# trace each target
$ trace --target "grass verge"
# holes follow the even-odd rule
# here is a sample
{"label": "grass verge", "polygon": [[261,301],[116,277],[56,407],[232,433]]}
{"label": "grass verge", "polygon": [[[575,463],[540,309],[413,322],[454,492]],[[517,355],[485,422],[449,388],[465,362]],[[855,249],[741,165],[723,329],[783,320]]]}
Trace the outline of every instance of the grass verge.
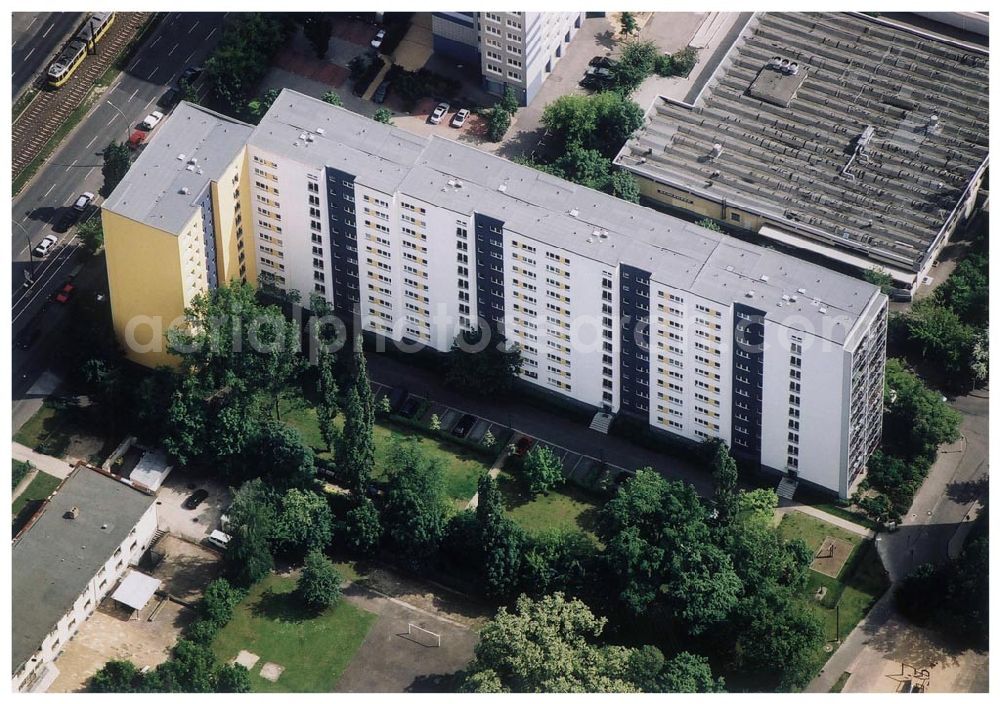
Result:
{"label": "grass verge", "polygon": [[19,483],[26,477],[33,467],[31,463],[14,459],[12,462],[12,490],[16,488]]}
{"label": "grass verge", "polygon": [[62,480],[57,477],[39,471],[25,489],[12,503],[12,514],[15,520],[15,525],[17,529],[33,515],[38,503],[45,500],[59,485]]}
{"label": "grass verge", "polygon": [[42,406],[14,435],[15,441],[38,452],[55,457],[63,457],[74,435],[85,435],[89,433],[83,422],[82,410],[73,405],[55,398],[49,398],[44,401]]}
{"label": "grass verge", "polygon": [[838,693],[842,692],[843,688],[850,677],[851,673],[847,672],[843,672],[838,679],[830,689],[829,692],[832,693]]}
{"label": "grass verge", "polygon": [[[296,585],[295,578],[270,575],[252,588],[246,599],[237,606],[233,618],[216,636],[212,647],[220,662],[230,662],[242,649],[252,652],[261,657],[251,670],[252,692],[328,692],[332,691],[378,616],[342,601],[337,605],[318,614],[303,610],[293,593]],[[260,669],[268,661],[286,668],[275,683],[260,677]]]}

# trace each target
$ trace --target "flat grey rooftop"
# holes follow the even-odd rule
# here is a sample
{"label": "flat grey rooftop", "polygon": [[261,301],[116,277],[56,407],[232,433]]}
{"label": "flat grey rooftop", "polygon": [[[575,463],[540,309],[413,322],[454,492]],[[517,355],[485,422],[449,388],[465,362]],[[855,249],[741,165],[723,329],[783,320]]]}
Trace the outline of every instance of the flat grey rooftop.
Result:
{"label": "flat grey rooftop", "polygon": [[105,209],[172,234],[179,234],[213,180],[217,180],[242,150],[253,129],[249,125],[193,104],[182,101],[154,132],[126,176],[103,205]]}
{"label": "flat grey rooftop", "polygon": [[[647,124],[622,150],[615,161],[635,173],[735,206],[763,213],[796,234],[910,271],[917,271],[975,173],[988,156],[988,54],[973,48],[958,47],[849,13],[757,13],[692,108],[660,97],[650,109]],[[766,67],[774,56],[798,62],[799,74],[784,76]],[[875,128],[869,143],[844,172],[867,126]],[[722,145],[722,155],[711,159],[714,144]]]}
{"label": "flat grey rooftop", "polygon": [[[12,650],[13,672],[33,655],[61,618],[68,612],[98,571],[111,557],[155,500],[155,496],[146,495],[111,477],[81,466],[63,482],[41,514],[12,547]],[[73,506],[80,507],[79,515],[73,519],[63,517]]]}
{"label": "flat grey rooftop", "polygon": [[[509,231],[533,237],[612,267],[621,262],[649,270],[655,281],[705,297],[727,307],[735,301],[763,310],[776,322],[794,316],[799,326],[808,320],[818,335],[841,343],[878,290],[871,284],[777,252],[752,245],[642,206],[631,203],[512,162],[455,141],[438,137],[424,138],[285,89],[254,133],[250,143],[320,168],[327,163],[354,175],[355,182],[387,192],[400,192],[467,216],[477,211],[503,221]],[[309,128],[323,127],[323,134],[313,133],[311,141],[300,135]]]}

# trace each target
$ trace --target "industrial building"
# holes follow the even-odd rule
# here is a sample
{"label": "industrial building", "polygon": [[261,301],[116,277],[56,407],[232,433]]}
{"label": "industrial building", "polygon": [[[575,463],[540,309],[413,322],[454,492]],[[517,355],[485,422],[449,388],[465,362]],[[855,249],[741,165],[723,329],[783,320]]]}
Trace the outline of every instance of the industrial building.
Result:
{"label": "industrial building", "polygon": [[920,286],[951,235],[971,214],[988,166],[988,54],[984,49],[861,13],[767,13],[754,13],[722,58],[682,101],[660,97],[649,107],[645,126],[623,147],[615,162],[636,175],[646,202],[681,212],[708,217],[811,256],[861,269],[882,269],[908,291]]}
{"label": "industrial building", "polygon": [[[318,293],[346,317],[359,317],[364,330],[387,339],[447,352],[459,331],[479,327],[499,329],[523,351],[522,381],[586,406],[639,417],[653,428],[696,442],[721,437],[745,463],[847,496],[880,438],[887,302],[876,286],[691,224],[677,218],[600,193],[447,139],[421,137],[285,89],[249,137],[244,148],[246,249],[260,280],[307,298]],[[156,138],[172,146],[144,153],[109,200],[111,210],[131,191],[150,201],[173,197],[187,182],[157,172],[185,172],[191,154],[201,155],[206,133],[170,119]],[[130,279],[112,283],[111,296],[131,296],[133,286],[167,265],[142,242],[162,235],[146,219],[131,223],[112,210],[105,213],[109,261],[118,261],[117,244],[129,240]],[[173,218],[176,236],[183,236],[205,213],[226,210],[213,200],[225,189],[207,179],[199,191],[188,191]],[[202,290],[235,275],[205,246],[190,262]],[[132,323],[113,302],[115,326],[131,358],[147,365],[160,362],[165,351],[134,350],[128,336]],[[238,163],[228,151],[209,162]],[[153,300],[143,319],[159,314]],[[169,317],[178,294],[166,298]],[[201,111],[186,105],[182,117]],[[219,120],[205,111],[200,119]]]}

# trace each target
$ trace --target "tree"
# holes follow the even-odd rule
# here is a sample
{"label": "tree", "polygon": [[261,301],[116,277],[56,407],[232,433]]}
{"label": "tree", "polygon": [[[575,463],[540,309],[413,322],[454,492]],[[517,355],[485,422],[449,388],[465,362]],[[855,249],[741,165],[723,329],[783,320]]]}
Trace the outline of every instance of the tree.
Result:
{"label": "tree", "polygon": [[429,425],[430,429],[434,431],[441,431],[441,422],[439,417],[437,413],[432,414]]}
{"label": "tree", "polygon": [[611,182],[612,194],[628,202],[637,203],[640,201],[640,191],[638,182],[634,176],[629,172],[619,168],[615,168],[611,176]]}
{"label": "tree", "polygon": [[215,691],[217,666],[214,654],[210,647],[187,639],[180,639],[174,648],[170,659],[158,666],[155,671],[158,691],[177,693],[207,693]]}
{"label": "tree", "polygon": [[518,582],[523,538],[520,530],[506,515],[502,502],[502,498],[496,480],[487,473],[480,477],[478,487],[477,519],[480,530],[481,560],[483,576],[487,594],[496,597],[504,597],[512,593]]}
{"label": "tree", "polygon": [[657,683],[658,691],[670,693],[714,693],[725,692],[722,678],[714,678],[710,667],[707,658],[682,651],[664,665]]}
{"label": "tree", "polygon": [[279,93],[278,89],[269,89],[262,95],[248,102],[246,111],[254,122],[259,122],[267,112],[278,97]]}
{"label": "tree", "polygon": [[565,178],[576,183],[595,190],[604,190],[608,188],[611,182],[611,173],[612,165],[610,160],[595,149],[587,149],[577,145],[572,145],[554,161],[553,166],[563,173]]}
{"label": "tree", "polygon": [[974,252],[959,262],[952,274],[934,291],[934,301],[940,305],[949,308],[966,323],[978,327],[983,327],[989,322],[989,288],[988,284],[989,272],[988,258],[985,253]]}
{"label": "tree", "polygon": [[637,20],[632,12],[622,12],[620,16],[620,31],[623,36],[628,37],[637,33],[639,29]]}
{"label": "tree", "polygon": [[269,574],[274,565],[266,534],[258,524],[252,522],[236,526],[231,533],[231,540],[224,554],[224,561],[227,575],[234,583],[243,587],[250,587]]}
{"label": "tree", "polygon": [[247,101],[270,67],[272,57],[283,46],[291,28],[288,18],[278,13],[242,13],[230,19],[226,24],[218,45],[205,63],[205,80],[219,99],[235,114],[240,114],[244,109]]}
{"label": "tree", "polygon": [[245,596],[245,591],[234,587],[224,578],[217,578],[207,586],[199,604],[199,608],[202,618],[220,627],[228,623],[231,619],[235,608]]}
{"label": "tree", "polygon": [[617,63],[611,67],[612,79],[616,91],[625,96],[630,94],[654,71],[656,58],[660,53],[655,44],[649,41],[630,41],[625,46]]}
{"label": "tree", "polygon": [[141,690],[140,683],[142,676],[138,669],[130,660],[110,660],[89,679],[87,690],[92,693],[132,693]]}
{"label": "tree", "polygon": [[481,441],[482,445],[487,448],[492,448],[496,443],[496,438],[488,428]]}
{"label": "tree", "polygon": [[516,95],[510,85],[505,85],[503,94],[497,105],[500,109],[512,116],[515,114],[519,107],[519,102]]}
{"label": "tree", "polygon": [[286,489],[291,487],[306,488],[311,487],[315,480],[315,457],[312,449],[307,446],[297,430],[280,422],[271,420],[262,424],[245,460],[244,476],[247,478],[262,477],[271,485],[280,489]]}
{"label": "tree", "polygon": [[337,604],[341,598],[341,577],[332,563],[320,550],[312,549],[307,553],[302,571],[297,584],[296,595],[307,608],[317,611],[321,611]]}
{"label": "tree", "polygon": [[736,464],[724,442],[719,440],[715,442],[715,449],[712,461],[712,469],[714,485],[713,503],[717,512],[717,522],[721,525],[727,525],[732,519],[737,509],[737,493],[738,471]]}
{"label": "tree", "polygon": [[495,142],[500,142],[504,137],[511,124],[511,114],[495,106],[487,111],[487,136],[490,141]]}
{"label": "tree", "polygon": [[197,91],[191,82],[186,79],[181,79],[178,83],[178,91],[180,100],[194,104],[199,103],[199,96]]}
{"label": "tree", "polygon": [[345,408],[345,418],[337,455],[338,474],[342,483],[351,493],[355,500],[359,501],[364,496],[374,470],[374,453],[373,424],[368,421],[368,417],[362,406],[356,385],[352,385],[347,392]]}
{"label": "tree", "polygon": [[582,601],[566,599],[560,592],[535,601],[525,596],[518,598],[514,613],[502,606],[494,618],[482,628],[474,657],[460,688],[464,692],[506,692],[529,693],[570,692],[638,692],[638,687],[627,679],[629,649],[598,644],[607,620],[595,616]]}
{"label": "tree", "polygon": [[876,269],[866,269],[863,273],[864,280],[880,288],[881,293],[888,294],[893,287],[893,280],[890,274],[880,267]]}
{"label": "tree", "polygon": [[577,530],[535,532],[526,537],[522,550],[521,571],[521,588],[530,595],[539,597],[559,591],[582,598],[599,593],[599,587],[595,589],[598,567],[598,552],[596,544],[590,536]]}
{"label": "tree", "polygon": [[93,216],[79,224],[77,228],[77,234],[84,246],[91,254],[95,254],[101,250],[104,244],[104,237],[102,219],[98,216]]}
{"label": "tree", "polygon": [[541,119],[542,125],[556,134],[561,145],[565,148],[573,146],[589,146],[597,129],[597,117],[596,104],[589,96],[570,94],[559,97],[545,106]]}
{"label": "tree", "polygon": [[549,490],[563,483],[565,479],[563,472],[562,462],[548,446],[535,445],[527,454],[523,461],[521,470],[529,491],[533,496],[542,493],[547,494]]}
{"label": "tree", "polygon": [[220,666],[216,675],[216,679],[215,692],[222,693],[246,693],[251,691],[251,680],[249,670],[241,664],[234,663],[232,664]]}
{"label": "tree", "polygon": [[378,548],[382,535],[382,528],[379,513],[371,499],[364,497],[359,504],[348,511],[341,528],[345,546],[354,554],[365,556],[373,554]]}
{"label": "tree", "polygon": [[521,350],[516,346],[508,347],[505,337],[501,333],[484,337],[485,333],[482,329],[460,331],[446,359],[446,382],[467,391],[484,396],[495,396],[504,394],[509,391],[522,366]]}
{"label": "tree", "polygon": [[339,94],[333,91],[328,91],[321,96],[321,98],[323,101],[334,106],[343,107],[343,103],[342,99]]}
{"label": "tree", "polygon": [[314,491],[293,488],[284,493],[280,500],[280,508],[274,525],[273,540],[276,551],[294,558],[299,558],[311,551],[324,549],[331,543],[333,526],[330,508],[324,496]]}
{"label": "tree", "polygon": [[325,349],[321,349],[317,361],[318,373],[317,394],[318,392],[317,417],[321,435],[329,453],[333,449],[339,437],[335,420],[339,411],[338,400],[339,390],[336,382],[335,367],[336,360],[334,354]]}
{"label": "tree", "polygon": [[976,339],[975,330],[964,322],[954,311],[938,304],[932,299],[925,299],[914,304],[909,314],[905,316],[909,341],[920,347],[922,357],[938,366],[944,373],[958,381],[967,381]]}
{"label": "tree", "polygon": [[332,34],[333,24],[332,18],[327,13],[316,13],[306,17],[303,22],[303,32],[306,38],[314,50],[318,59],[326,58],[329,42]]}
{"label": "tree", "polygon": [[391,125],[393,124],[392,117],[393,119],[393,113],[389,109],[382,107],[375,110],[373,117],[374,120],[381,123]]}
{"label": "tree", "polygon": [[104,178],[104,182],[99,193],[107,199],[127,173],[131,164],[130,151],[126,143],[111,142],[103,151],[103,159],[102,174]]}
{"label": "tree", "polygon": [[567,149],[577,146],[587,149],[599,151],[603,156],[610,159],[643,123],[644,117],[643,109],[637,103],[615,92],[603,92],[592,95],[565,95],[546,105],[541,120],[543,125],[555,134],[560,147]]}
{"label": "tree", "polygon": [[712,231],[721,233],[722,229],[720,225],[714,220],[710,218],[702,218],[695,223],[696,225]]}
{"label": "tree", "polygon": [[941,444],[958,440],[961,415],[946,404],[938,393],[926,387],[919,377],[906,369],[899,359],[888,359],[885,370],[885,407],[883,421],[883,446],[887,452],[905,458],[936,455],[936,448]]}
{"label": "tree", "polygon": [[388,464],[388,484],[383,512],[383,520],[387,535],[396,551],[416,568],[426,564],[428,559],[435,554],[440,544],[446,523],[447,505],[444,489],[442,468],[436,459],[429,459],[421,453],[418,446],[412,443],[401,443],[392,448]]}

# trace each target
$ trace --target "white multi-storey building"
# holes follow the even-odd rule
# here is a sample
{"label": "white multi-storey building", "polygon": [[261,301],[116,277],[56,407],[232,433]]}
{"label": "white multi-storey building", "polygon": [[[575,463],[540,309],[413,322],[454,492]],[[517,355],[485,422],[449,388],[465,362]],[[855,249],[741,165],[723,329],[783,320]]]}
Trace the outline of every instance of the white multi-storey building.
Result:
{"label": "white multi-storey building", "polygon": [[[252,170],[267,188],[280,188],[281,203],[271,200],[284,232],[284,269],[273,271],[279,284],[302,293],[319,292],[339,311],[358,310],[364,329],[397,341],[413,341],[445,352],[458,331],[486,321],[522,347],[524,380],[587,405],[640,416],[653,427],[696,441],[721,437],[742,459],[846,495],[879,439],[887,298],[869,284],[512,163],[451,140],[420,137],[285,90],[251,136],[248,149]],[[267,219],[255,219],[259,271],[268,272],[273,230]]]}
{"label": "white multi-storey building", "polygon": [[479,63],[485,90],[502,96],[506,85],[511,87],[523,105],[530,103],[565,51],[582,24],[585,14],[581,12],[434,12],[431,20],[435,51],[449,55],[459,60]]}
{"label": "white multi-storey building", "polygon": [[[286,89],[249,136],[244,151],[245,212],[253,212],[247,267],[278,287],[299,292],[303,301],[318,292],[339,312],[384,339],[448,352],[460,331],[478,327],[499,330],[523,352],[522,381],[587,406],[639,418],[653,428],[696,442],[715,437],[725,441],[746,465],[774,471],[847,496],[880,438],[887,299],[873,285],[504,160],[451,139],[421,137]],[[157,170],[143,155],[118,189],[147,193]],[[109,236],[109,257],[122,240],[140,254],[149,228],[134,228]],[[161,267],[161,261],[132,254],[130,270],[140,282]],[[129,294],[125,283],[111,295]],[[204,266],[219,268],[209,255]]]}

